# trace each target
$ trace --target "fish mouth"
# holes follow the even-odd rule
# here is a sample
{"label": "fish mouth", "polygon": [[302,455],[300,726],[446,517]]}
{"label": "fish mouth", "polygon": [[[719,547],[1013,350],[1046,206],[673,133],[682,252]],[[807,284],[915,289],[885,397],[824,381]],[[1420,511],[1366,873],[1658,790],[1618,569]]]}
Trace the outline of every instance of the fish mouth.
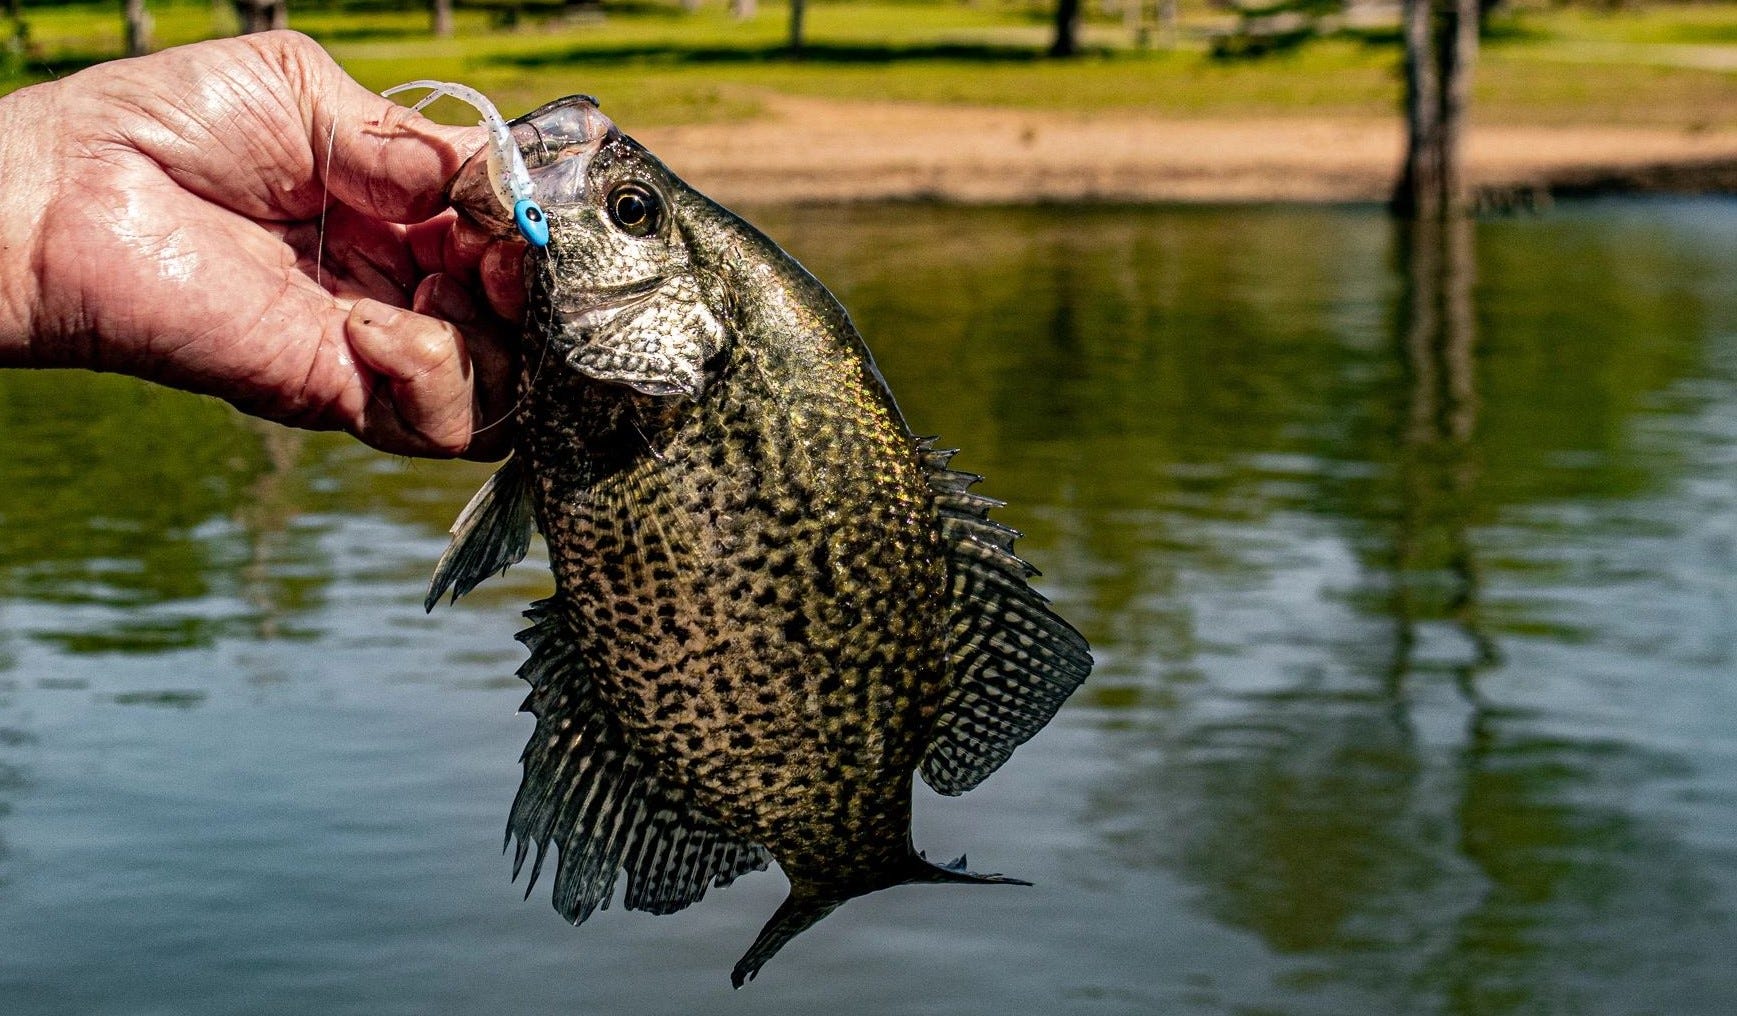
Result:
{"label": "fish mouth", "polygon": [[561,302],[567,305],[562,316],[567,323],[582,329],[592,328],[605,323],[619,314],[644,304],[660,291],[670,278],[666,275],[654,275],[644,279],[618,285],[591,289],[573,295]]}
{"label": "fish mouth", "polygon": [[[620,135],[613,122],[598,110],[595,99],[585,95],[575,95],[553,101],[510,122],[511,135],[525,161],[534,196],[543,206],[580,204],[585,200],[590,162],[605,143]],[[513,236],[518,230],[510,211],[515,202],[496,170],[490,167],[490,147],[486,145],[463,163],[445,188],[446,201],[468,219],[499,238]]]}

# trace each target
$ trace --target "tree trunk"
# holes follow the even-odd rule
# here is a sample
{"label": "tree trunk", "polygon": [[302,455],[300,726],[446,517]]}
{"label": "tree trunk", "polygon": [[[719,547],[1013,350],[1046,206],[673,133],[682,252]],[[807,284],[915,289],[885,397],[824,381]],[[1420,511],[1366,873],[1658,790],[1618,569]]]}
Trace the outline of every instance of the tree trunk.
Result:
{"label": "tree trunk", "polygon": [[1054,37],[1049,52],[1049,56],[1062,58],[1074,56],[1078,51],[1078,43],[1077,39],[1080,8],[1079,0],[1057,0]]}
{"label": "tree trunk", "polygon": [[152,19],[144,0],[123,0],[123,10],[125,26],[125,44],[127,56],[141,56],[150,52],[151,42]]}
{"label": "tree trunk", "polygon": [[1159,45],[1166,49],[1175,49],[1178,43],[1178,0],[1159,0],[1158,13],[1158,23]]}
{"label": "tree trunk", "polygon": [[1439,121],[1441,110],[1439,70],[1433,46],[1432,0],[1404,0],[1402,11],[1407,149],[1399,181],[1392,200],[1393,213],[1401,217],[1433,217],[1439,211],[1433,206],[1441,192],[1437,172],[1441,163],[1440,154],[1441,135]]}
{"label": "tree trunk", "polygon": [[733,17],[738,20],[749,20],[757,15],[757,0],[730,0],[730,11]]}
{"label": "tree trunk", "polygon": [[1481,17],[1479,0],[1448,0],[1440,40],[1443,114],[1441,118],[1442,154],[1441,182],[1443,209],[1456,215],[1467,210],[1468,200],[1463,171],[1463,142],[1469,105],[1473,65],[1477,55]]}
{"label": "tree trunk", "polygon": [[5,30],[3,39],[0,43],[0,67],[11,73],[16,73],[22,68],[31,49],[28,24],[24,19],[20,0],[7,0],[8,25]]}
{"label": "tree trunk", "polygon": [[453,7],[452,0],[430,0],[431,32],[435,37],[448,38],[454,34]]}
{"label": "tree trunk", "polygon": [[240,22],[240,32],[245,34],[288,28],[287,0],[234,0],[235,6]]}
{"label": "tree trunk", "polygon": [[1439,218],[1464,212],[1466,199],[1461,157],[1472,70],[1477,51],[1479,0],[1405,0],[1402,11],[1405,61],[1407,136],[1406,159],[1390,206],[1395,215],[1411,218]]}
{"label": "tree trunk", "polygon": [[805,8],[805,0],[790,0],[789,35],[788,49],[792,56],[800,58],[803,52],[803,35]]}

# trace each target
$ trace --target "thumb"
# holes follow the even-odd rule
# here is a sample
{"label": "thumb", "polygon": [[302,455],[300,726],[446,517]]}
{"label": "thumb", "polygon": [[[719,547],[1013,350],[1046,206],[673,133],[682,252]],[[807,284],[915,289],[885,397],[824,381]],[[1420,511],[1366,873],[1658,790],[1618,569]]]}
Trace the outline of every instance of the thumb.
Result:
{"label": "thumb", "polygon": [[355,433],[372,446],[392,453],[448,458],[465,452],[472,438],[474,381],[472,364],[461,331],[451,323],[366,299],[356,302],[345,323],[350,348],[378,379]]}
{"label": "thumb", "polygon": [[366,89],[344,72],[320,46],[295,33],[283,33],[286,43],[294,46],[300,73],[305,76],[306,116],[316,167],[333,197],[373,217],[400,223],[418,222],[431,216],[446,206],[445,186],[462,164],[485,144],[486,132],[478,127],[463,128],[441,125]]}

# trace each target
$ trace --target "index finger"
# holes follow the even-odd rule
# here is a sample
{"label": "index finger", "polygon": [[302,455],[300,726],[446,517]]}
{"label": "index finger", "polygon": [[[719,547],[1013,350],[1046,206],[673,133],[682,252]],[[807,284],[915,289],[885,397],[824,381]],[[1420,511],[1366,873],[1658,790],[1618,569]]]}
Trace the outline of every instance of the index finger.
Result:
{"label": "index finger", "polygon": [[487,135],[482,129],[443,126],[362,87],[316,46],[317,56],[308,54],[310,142],[321,174],[333,197],[371,215],[399,223],[419,222],[446,206],[445,186],[462,164],[482,146]]}

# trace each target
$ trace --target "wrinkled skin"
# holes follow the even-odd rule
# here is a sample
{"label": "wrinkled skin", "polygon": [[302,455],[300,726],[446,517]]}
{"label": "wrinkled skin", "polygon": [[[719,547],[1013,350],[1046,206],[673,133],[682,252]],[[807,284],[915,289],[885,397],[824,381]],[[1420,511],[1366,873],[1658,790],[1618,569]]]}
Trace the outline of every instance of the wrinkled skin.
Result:
{"label": "wrinkled skin", "polygon": [[185,46],[137,59],[114,61],[0,98],[0,170],[8,184],[0,215],[0,365],[81,368],[120,372],[228,400],[246,411],[291,425],[348,430],[380,449],[405,454],[497,458],[506,451],[508,428],[485,425],[504,416],[517,370],[506,322],[477,297],[489,282],[504,305],[516,302],[519,245],[458,230],[441,197],[445,182],[481,141],[481,131],[438,126],[362,88],[305,35],[275,32]]}

